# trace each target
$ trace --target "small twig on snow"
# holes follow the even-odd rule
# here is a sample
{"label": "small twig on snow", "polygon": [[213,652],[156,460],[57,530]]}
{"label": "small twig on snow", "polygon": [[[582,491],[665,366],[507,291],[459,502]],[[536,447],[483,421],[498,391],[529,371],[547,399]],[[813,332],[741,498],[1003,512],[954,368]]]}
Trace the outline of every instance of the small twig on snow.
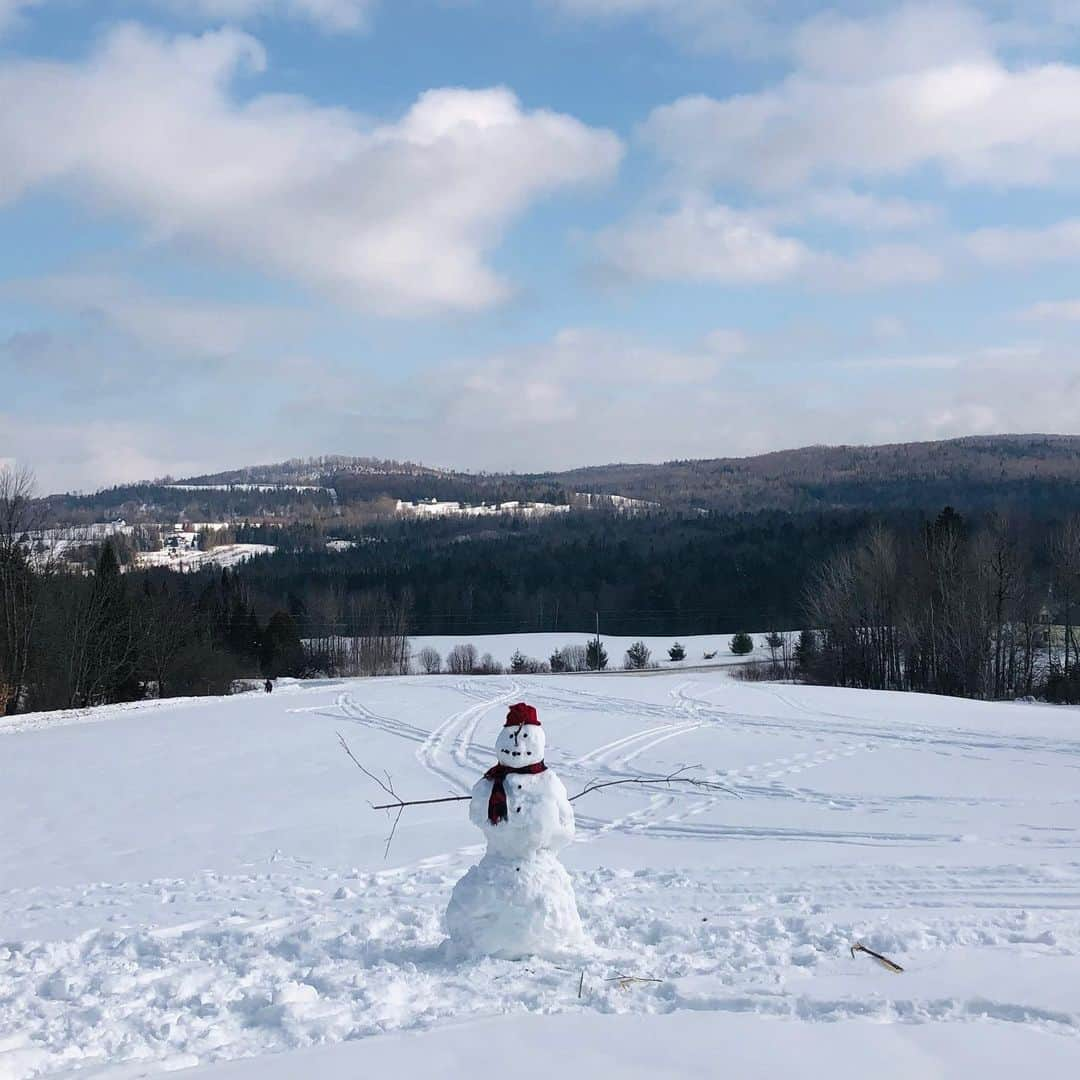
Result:
{"label": "small twig on snow", "polygon": [[856,942],[851,946],[850,951],[853,959],[857,952],[865,953],[888,970],[897,974],[904,972],[904,968],[887,957],[868,948],[860,942]]}
{"label": "small twig on snow", "polygon": [[634,983],[663,983],[662,979],[646,977],[640,977],[621,974],[618,974],[611,978],[605,979],[605,982],[614,982],[618,985],[619,989],[629,989]]}

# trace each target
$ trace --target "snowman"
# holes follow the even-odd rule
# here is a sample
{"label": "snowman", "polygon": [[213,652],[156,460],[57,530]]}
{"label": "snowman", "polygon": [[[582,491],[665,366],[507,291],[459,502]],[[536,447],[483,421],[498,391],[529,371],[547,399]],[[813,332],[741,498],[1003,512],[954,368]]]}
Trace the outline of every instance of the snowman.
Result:
{"label": "snowman", "polygon": [[571,880],[555,853],[574,839],[574,816],[564,785],[544,763],[545,735],[534,707],[521,702],[512,706],[495,745],[499,763],[487,771],[471,790],[470,821],[485,833],[487,852],[455,885],[444,920],[453,948],[466,954],[509,958],[557,953],[585,943]]}

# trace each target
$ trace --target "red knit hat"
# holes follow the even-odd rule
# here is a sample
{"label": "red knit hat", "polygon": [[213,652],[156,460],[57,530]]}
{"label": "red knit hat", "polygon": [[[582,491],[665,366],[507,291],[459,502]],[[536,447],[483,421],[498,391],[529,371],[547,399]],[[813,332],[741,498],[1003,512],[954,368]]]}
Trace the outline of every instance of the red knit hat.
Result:
{"label": "red knit hat", "polygon": [[504,726],[540,725],[536,709],[532,706],[522,702],[511,706]]}

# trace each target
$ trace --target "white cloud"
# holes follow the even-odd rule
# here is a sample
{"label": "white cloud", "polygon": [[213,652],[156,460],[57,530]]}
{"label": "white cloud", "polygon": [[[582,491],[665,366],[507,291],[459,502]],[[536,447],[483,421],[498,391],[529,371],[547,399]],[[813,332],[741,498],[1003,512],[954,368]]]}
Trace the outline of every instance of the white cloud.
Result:
{"label": "white cloud", "polygon": [[774,205],[764,207],[757,213],[760,218],[779,224],[798,224],[810,221],[819,221],[853,229],[872,231],[896,231],[912,229],[932,224],[940,218],[940,209],[934,205],[898,197],[884,197],[843,188],[833,188],[809,191]]}
{"label": "white cloud", "polygon": [[812,249],[801,240],[775,232],[767,223],[768,213],[761,215],[698,199],[686,199],[673,211],[643,215],[601,233],[596,243],[606,265],[622,275],[639,280],[708,281],[726,284],[756,284],[800,280],[819,287],[846,289],[870,288],[890,284],[931,281],[940,277],[944,267],[939,256],[913,245],[876,246],[844,256]]}
{"label": "white cloud", "polygon": [[[950,352],[917,351],[884,353],[878,348],[833,362],[806,357],[793,364],[789,345],[755,342],[753,353],[741,358],[713,354],[707,342],[678,349],[592,329],[560,333],[548,342],[449,367],[427,383],[412,404],[422,412],[375,429],[386,452],[473,468],[538,470],[614,461],[640,461],[755,453],[812,443],[909,441],[984,432],[1073,430],[1080,401],[1080,357],[1037,345]],[[356,431],[356,411],[343,408],[348,398],[338,394],[334,403],[319,402],[312,412],[324,433]],[[364,402],[368,391],[356,389],[355,401]],[[1030,371],[1041,372],[1033,386]]]}
{"label": "white cloud", "polygon": [[876,317],[873,321],[870,328],[873,338],[878,341],[890,341],[902,338],[907,334],[907,327],[903,320],[895,316],[886,314]]}
{"label": "white cloud", "polygon": [[1018,313],[1018,317],[1027,321],[1040,322],[1080,322],[1080,300],[1049,301],[1033,304]]}
{"label": "white cloud", "polygon": [[1080,162],[1080,68],[1060,62],[1010,67],[992,52],[992,37],[972,10],[919,4],[860,21],[833,16],[807,24],[797,42],[798,69],[774,88],[719,100],[702,95],[686,97],[654,111],[642,128],[643,139],[682,176],[699,184],[732,181],[758,189],[783,190],[819,180],[908,174],[925,166],[937,167],[951,182],[1002,185],[1043,185],[1066,179]]}
{"label": "white cloud", "polygon": [[452,420],[466,427],[474,421],[481,426],[515,425],[524,403],[529,420],[539,424],[576,420],[591,413],[596,397],[612,397],[644,387],[654,390],[676,387],[684,388],[707,383],[718,375],[727,357],[746,348],[745,338],[730,331],[717,331],[696,350],[684,351],[659,347],[618,334],[590,329],[569,328],[558,333],[549,343],[493,357],[465,372],[460,380],[461,393],[454,391],[448,412]]}
{"label": "white cloud", "polygon": [[48,304],[60,310],[98,319],[137,344],[150,349],[162,349],[181,357],[230,358],[255,342],[278,336],[290,321],[289,314],[278,309],[249,305],[216,303],[175,296],[155,295],[130,279],[106,274],[65,274],[6,286],[1,292]]}
{"label": "white cloud", "polygon": [[961,4],[919,2],[899,5],[876,16],[856,18],[829,11],[813,16],[798,27],[793,36],[792,53],[798,68],[808,76],[855,81],[907,74],[963,62],[976,63],[992,54],[994,46],[993,30],[973,8]]}
{"label": "white cloud", "polygon": [[1031,344],[953,352],[869,350],[830,361],[812,351],[793,360],[791,341],[748,341],[736,330],[724,329],[695,345],[674,346],[588,328],[563,331],[542,343],[438,367],[403,387],[343,364],[332,381],[302,369],[289,405],[277,415],[239,414],[227,399],[203,419],[216,433],[211,441],[132,412],[129,396],[120,401],[115,416],[104,416],[99,398],[89,418],[82,402],[65,418],[60,400],[49,418],[27,417],[14,409],[0,410],[0,455],[33,464],[45,489],[87,487],[159,475],[192,473],[296,453],[355,452],[358,438],[374,453],[467,468],[538,470],[621,460],[640,461],[755,453],[811,443],[873,443],[949,437],[978,432],[1074,430],[1080,404],[1080,358],[1070,349]]}
{"label": "white cloud", "polygon": [[512,349],[477,361],[452,365],[440,374],[429,403],[433,415],[411,434],[431,461],[447,455],[472,467],[541,468],[611,460],[641,460],[715,445],[719,401],[739,397],[738,390],[722,389],[729,381],[722,378],[726,366],[750,347],[745,334],[721,328],[691,348],[666,347],[610,331],[577,328],[563,330],[543,344]]}
{"label": "white cloud", "polygon": [[367,29],[373,12],[380,0],[157,0],[181,14],[188,16],[241,22],[272,16],[309,20],[327,32],[355,32]]}
{"label": "white cloud", "polygon": [[[1080,8],[1074,0],[950,0],[934,5],[926,0],[890,5],[884,2],[827,4],[820,0],[565,0],[535,0],[562,15],[595,22],[639,20],[678,40],[690,51],[730,50],[742,60],[792,55],[809,69],[894,71],[917,66],[935,57],[974,52],[979,46],[1040,47],[1059,51],[1071,44],[1080,25]],[[874,52],[880,41],[861,28],[864,22],[890,25],[892,39],[880,54]],[[854,10],[862,19],[845,13]]]}
{"label": "white cloud", "polygon": [[719,358],[734,358],[747,352],[750,347],[750,341],[747,335],[741,331],[726,328],[712,331],[705,338],[704,347],[707,352]]}
{"label": "white cloud", "polygon": [[779,235],[752,216],[722,205],[699,200],[688,200],[671,212],[642,215],[601,234],[598,241],[601,255],[611,267],[630,277],[648,280],[706,280],[725,283],[775,282],[795,276],[813,259],[809,249],[799,240]]}
{"label": "white cloud", "polygon": [[785,46],[789,32],[781,20],[784,0],[540,0],[562,14],[581,19],[610,21],[629,18],[645,18],[663,32],[677,38],[696,51],[710,51],[720,49],[736,49],[743,55],[773,54]]}
{"label": "white cloud", "polygon": [[1044,228],[1031,228],[999,227],[980,229],[968,235],[966,244],[976,258],[991,264],[1022,266],[1041,262],[1066,261],[1080,258],[1080,219],[1068,219]]}
{"label": "white cloud", "polygon": [[959,369],[965,360],[960,355],[948,353],[925,353],[927,354],[875,355],[854,357],[840,362],[840,366],[853,370],[921,372],[944,371],[953,371]]}
{"label": "white cloud", "polygon": [[506,226],[539,198],[578,185],[608,180],[616,172],[622,149],[618,138],[560,113],[525,110],[508,89],[428,91],[397,121],[372,126],[347,110],[317,106],[301,98],[265,94],[239,100],[230,88],[239,75],[262,71],[267,61],[259,42],[238,31],[224,30],[195,37],[162,38],[132,25],[113,30],[97,53],[81,64],[12,61],[0,66],[0,158],[10,166],[0,175],[0,206],[42,186],[63,186],[101,208],[140,220],[157,240],[181,240],[319,289],[349,304],[393,314],[481,309],[507,298],[511,287],[484,262]]}
{"label": "white cloud", "polygon": [[51,493],[66,490],[93,490],[115,484],[164,475],[174,467],[179,474],[199,472],[205,461],[191,455],[191,448],[202,443],[178,433],[169,433],[157,425],[109,418],[70,421],[36,418],[32,420],[15,413],[0,411],[0,454],[14,449],[14,457],[34,470],[40,492]]}
{"label": "white cloud", "polygon": [[854,290],[909,283],[913,284],[926,283],[937,280],[944,274],[944,263],[939,255],[914,245],[881,245],[843,256],[827,253],[819,253],[808,268],[808,280],[817,285],[840,289]]}

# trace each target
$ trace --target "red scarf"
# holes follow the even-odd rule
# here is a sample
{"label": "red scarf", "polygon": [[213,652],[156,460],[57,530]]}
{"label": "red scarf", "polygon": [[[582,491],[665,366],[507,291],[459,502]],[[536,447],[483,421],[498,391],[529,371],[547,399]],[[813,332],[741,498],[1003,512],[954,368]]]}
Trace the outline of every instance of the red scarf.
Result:
{"label": "red scarf", "polygon": [[512,774],[538,774],[546,771],[546,765],[543,761],[522,767],[511,767],[500,764],[496,764],[484,774],[484,778],[491,780],[492,784],[492,790],[489,798],[488,811],[489,822],[494,826],[508,818],[507,800],[504,783],[505,776]]}

